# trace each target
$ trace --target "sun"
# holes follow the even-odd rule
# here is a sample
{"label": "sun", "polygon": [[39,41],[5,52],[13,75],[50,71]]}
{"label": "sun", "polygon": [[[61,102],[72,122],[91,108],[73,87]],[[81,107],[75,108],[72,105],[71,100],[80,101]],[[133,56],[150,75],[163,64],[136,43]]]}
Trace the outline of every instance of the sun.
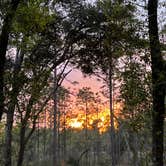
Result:
{"label": "sun", "polygon": [[69,124],[71,128],[74,128],[79,129],[77,128],[81,129],[83,126],[82,127],[83,123],[78,121],[78,119],[71,119],[69,123]]}

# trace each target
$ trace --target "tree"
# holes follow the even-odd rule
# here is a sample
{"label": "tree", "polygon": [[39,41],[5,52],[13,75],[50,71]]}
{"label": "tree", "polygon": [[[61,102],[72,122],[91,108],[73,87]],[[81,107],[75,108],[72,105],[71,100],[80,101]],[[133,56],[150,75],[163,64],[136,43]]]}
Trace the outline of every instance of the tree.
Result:
{"label": "tree", "polygon": [[[14,62],[12,62],[12,59],[9,55],[9,60],[7,60],[11,62],[11,65],[7,71],[9,70],[9,72],[7,72],[13,79],[6,83],[6,89],[5,98],[8,102],[7,106],[6,104],[7,109],[6,113],[7,115],[6,124],[7,122],[6,128],[5,145],[5,165],[11,166],[11,156],[12,131],[15,109],[16,107],[19,94],[24,86],[26,85],[27,81],[31,79],[31,76],[29,76],[29,72],[32,71],[33,75],[33,65],[32,66],[27,62],[31,62],[31,64],[34,64],[34,62],[31,58],[35,55],[37,56],[37,53],[32,49],[36,47],[39,44],[33,45],[31,42],[35,40],[36,35],[40,33],[46,25],[47,21],[45,23],[41,22],[41,24],[35,20],[31,25],[30,29],[26,29],[29,24],[30,26],[30,23],[25,25],[24,23],[30,19],[27,17],[25,18],[25,22],[21,22],[19,18],[23,15],[26,16],[22,13],[26,11],[28,11],[32,16],[32,12],[34,8],[32,10],[28,10],[32,4],[22,3],[17,10],[16,14],[15,12],[16,17],[13,21],[12,25],[16,25],[11,27],[11,34],[16,37],[14,39],[10,37],[10,45],[14,47],[16,47],[16,55],[12,58],[16,58]],[[36,14],[40,15],[39,19],[42,15],[41,10],[38,10]],[[40,29],[41,30],[34,29],[34,28],[37,24]],[[11,89],[8,89],[8,85],[12,87]],[[42,63],[38,61],[38,65]],[[25,8],[25,11],[21,10]],[[46,17],[48,18],[47,15],[46,13]],[[33,18],[36,16],[35,14]],[[31,37],[30,35],[31,32]],[[26,70],[21,70],[24,69]]]}
{"label": "tree", "polygon": [[[87,87],[83,87],[83,88],[79,90],[78,95],[77,93],[78,103],[79,105],[83,104],[82,107],[83,105],[83,109],[85,112],[85,142],[86,140],[85,146],[85,150],[87,150],[89,145],[88,144],[89,141],[88,140],[88,115],[90,110],[88,109],[90,109],[90,105],[92,105],[94,101],[94,93],[90,90],[91,89]],[[85,155],[85,163],[87,166],[89,165],[88,158],[88,150]]]}
{"label": "tree", "polygon": [[2,28],[0,36],[0,60],[1,58],[0,65],[0,120],[1,122],[2,115],[4,112],[4,68],[6,60],[6,56],[7,48],[9,40],[9,37],[13,20],[14,17],[17,9],[20,2],[20,0],[12,0],[10,4],[8,12],[6,14],[5,19],[4,19]]}
{"label": "tree", "polygon": [[159,40],[158,28],[157,15],[158,4],[158,0],[149,0],[148,3],[148,10],[149,28],[150,48],[151,57],[152,77],[153,90],[152,94],[153,100],[153,106],[152,115],[153,113],[152,128],[153,126],[152,135],[153,139],[152,144],[152,155],[153,165],[156,166],[163,166],[163,159],[164,147],[163,143],[164,133],[164,125],[165,107],[164,103],[166,90],[166,84],[165,80],[166,76],[166,66],[163,58],[161,54],[161,48]]}
{"label": "tree", "polygon": [[[131,55],[122,60],[126,62],[123,68],[123,71],[120,72],[121,85],[120,86],[120,100],[121,98],[123,104],[123,108],[121,112],[122,121],[121,123],[125,125],[124,131],[126,129],[127,129],[129,144],[128,144],[131,152],[133,155],[131,162],[131,164],[135,165],[135,166],[140,164],[144,161],[142,160],[141,162],[140,157],[138,154],[139,151],[141,153],[144,149],[140,149],[140,144],[142,144],[142,142],[143,134],[146,130],[146,134],[150,133],[150,132],[149,127],[150,129],[151,113],[151,104],[152,100],[151,95],[151,72],[146,70],[148,65],[142,60],[141,59],[141,54],[140,56],[138,52],[137,55]],[[148,150],[146,149],[146,151],[145,156],[148,156]],[[139,135],[140,139],[137,139]],[[148,142],[150,139],[145,142]],[[147,128],[148,130],[149,132],[147,132]],[[139,84],[137,83],[140,82]]]}
{"label": "tree", "polygon": [[59,132],[58,134],[60,138],[59,139],[59,153],[61,153],[61,158],[58,160],[61,160],[61,162],[66,162],[67,158],[67,126],[68,128],[67,123],[67,116],[70,112],[71,107],[70,104],[71,100],[70,102],[70,91],[65,88],[66,87],[61,86],[58,90],[58,102],[59,116],[58,121],[59,119],[59,126],[58,126],[60,131]]}
{"label": "tree", "polygon": [[[46,69],[46,72],[51,73],[52,69],[56,68],[60,64],[73,56],[72,51],[73,38],[73,34],[71,34],[70,29],[67,29],[64,21],[62,17],[62,13],[58,13],[56,19],[54,15],[49,13],[49,9],[50,5],[43,6],[43,1],[31,1],[30,3],[22,2],[18,9],[16,13],[15,19],[13,21],[12,31],[10,41],[10,46],[16,49],[16,54],[12,58],[9,54],[9,58],[8,61],[10,62],[9,69],[6,70],[9,75],[14,79],[9,81],[6,85],[5,90],[6,88],[5,100],[9,101],[6,106],[7,110],[7,117],[6,136],[5,159],[8,166],[11,164],[11,155],[12,129],[14,118],[14,112],[15,114],[19,96],[25,89],[25,93],[29,87],[33,89],[33,85],[35,88],[35,84],[31,84],[35,78],[41,79],[42,77],[41,71]],[[28,95],[33,96],[30,101],[30,107],[26,113],[26,118],[22,120],[24,124],[21,129],[23,134],[26,125],[31,113],[33,105],[37,101],[33,95],[33,90]],[[21,157],[25,148],[22,148],[20,155]],[[40,88],[35,90],[38,94],[41,89]],[[15,62],[11,59],[15,57]],[[22,159],[17,163],[22,163]],[[11,85],[12,89],[7,88]],[[20,138],[23,140],[25,138]]]}
{"label": "tree", "polygon": [[55,66],[54,73],[54,92],[53,99],[54,103],[53,114],[53,145],[52,143],[53,147],[53,155],[52,166],[56,165],[55,166],[58,164],[59,159],[57,154],[59,153],[58,150],[59,150],[58,147],[58,134],[57,136],[58,128],[57,121],[58,117],[57,119],[58,115],[58,93],[57,89],[58,91],[57,86],[57,69]]}
{"label": "tree", "polygon": [[[78,52],[78,56],[76,60],[76,65],[83,70],[86,74],[91,74],[99,71],[106,76],[106,79],[109,91],[110,107],[110,116],[111,122],[110,120],[111,126],[110,133],[111,147],[112,165],[114,166],[116,164],[116,160],[115,138],[114,118],[113,116],[114,112],[113,107],[113,77],[115,74],[117,59],[125,54],[126,54],[126,50],[136,48],[136,40],[140,40],[136,33],[138,22],[134,17],[134,13],[135,9],[134,6],[129,3],[126,3],[122,1],[110,1],[104,0],[106,1],[97,1],[96,6],[88,6],[80,12],[86,12],[84,20],[80,19],[79,25],[83,25],[84,29],[82,36],[85,35],[84,40],[81,40],[82,43],[81,48]],[[80,17],[79,15],[76,17]]]}

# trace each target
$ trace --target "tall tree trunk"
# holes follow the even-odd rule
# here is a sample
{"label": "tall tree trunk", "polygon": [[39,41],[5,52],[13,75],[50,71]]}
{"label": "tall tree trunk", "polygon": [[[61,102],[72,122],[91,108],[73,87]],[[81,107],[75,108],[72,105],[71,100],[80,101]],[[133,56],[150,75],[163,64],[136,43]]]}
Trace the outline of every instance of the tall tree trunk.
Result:
{"label": "tall tree trunk", "polygon": [[[12,131],[14,118],[14,114],[15,108],[17,101],[17,97],[19,92],[19,88],[16,80],[17,80],[18,77],[17,77],[16,73],[14,73],[14,78],[15,78],[13,82],[13,88],[11,96],[11,100],[9,106],[9,107],[7,114],[6,125],[5,144],[4,154],[5,162],[5,166],[9,166],[13,165],[11,164],[12,156],[12,150],[11,152],[12,146]],[[14,71],[16,72],[17,70]]]}
{"label": "tall tree trunk", "polygon": [[39,127],[40,123],[40,119],[38,117],[37,130],[37,161],[39,164],[40,158],[40,148],[39,150],[40,146],[40,130],[39,132],[40,128],[39,129],[40,125]]}
{"label": "tall tree trunk", "polygon": [[98,126],[99,122],[99,110],[97,106],[97,135],[96,148],[96,158],[97,164],[99,164],[100,154],[100,150],[101,152],[100,148],[101,146],[100,135]]}
{"label": "tall tree trunk", "polygon": [[20,144],[18,157],[17,166],[22,166],[24,157],[25,147],[25,129],[26,131],[25,126],[24,124],[22,127],[21,125],[20,134]]}
{"label": "tall tree trunk", "polygon": [[47,159],[47,155],[45,155],[46,153],[46,147],[47,133],[47,113],[45,109],[44,111],[44,130],[43,135],[44,133],[43,140],[44,138],[43,147],[43,151],[44,157],[43,155],[44,159]]}
{"label": "tall tree trunk", "polygon": [[[63,157],[66,162],[66,156],[67,158],[66,154],[67,156],[67,146],[66,141],[67,137],[66,132],[66,110],[65,110],[64,115],[64,141],[63,145],[64,151],[63,156],[65,157]],[[63,108],[65,109],[66,109],[67,108]]]}
{"label": "tall tree trunk", "polygon": [[[85,107],[85,149],[89,148],[88,147],[88,104],[86,100]],[[88,151],[85,155],[85,162],[86,166],[90,165],[89,164],[88,159]]]}
{"label": "tall tree trunk", "polygon": [[54,72],[54,105],[53,120],[53,147],[52,145],[53,151],[53,161],[52,166],[57,166],[57,148],[58,150],[57,145],[58,142],[57,137],[57,115],[58,111],[57,104],[57,71],[55,67]]}
{"label": "tall tree trunk", "polygon": [[[26,134],[27,125],[28,123],[28,119],[30,119],[31,115],[31,111],[34,103],[34,99],[33,94],[29,100],[27,107],[27,109],[23,111],[26,111],[25,114],[24,113],[20,113],[22,114],[21,117],[22,117],[21,120],[20,133],[19,131],[20,135],[19,133],[20,138],[19,143],[19,150],[18,155],[17,166],[22,166],[23,164],[24,156],[26,145],[31,137],[33,133],[35,130],[36,123],[37,117],[34,117],[33,121],[32,122],[32,127],[30,131]],[[22,116],[24,115],[24,117]]]}
{"label": "tall tree trunk", "polygon": [[4,156],[5,160],[5,166],[11,166],[11,162],[12,154],[11,150],[12,140],[12,131],[14,116],[15,107],[17,102],[17,97],[19,93],[21,86],[24,86],[21,84],[19,84],[19,73],[21,69],[21,65],[23,61],[24,54],[20,54],[20,56],[19,57],[17,53],[15,64],[14,66],[13,77],[12,88],[13,88],[11,93],[9,107],[7,113],[6,127],[5,144]]}
{"label": "tall tree trunk", "polygon": [[[19,147],[20,145],[19,150],[17,164],[17,166],[22,166],[23,164],[25,149],[27,144],[34,132],[36,128],[36,123],[37,117],[36,117],[33,122],[33,125],[30,131],[28,131],[30,132],[26,134],[26,128],[28,120],[27,122],[26,119],[23,119],[20,130],[20,138]],[[39,150],[38,153],[39,155]]]}
{"label": "tall tree trunk", "polygon": [[[12,134],[13,120],[13,116],[14,112],[15,111],[11,110],[10,111],[7,115],[7,120],[6,129],[5,134],[6,132],[5,139],[5,144],[4,159],[5,157],[4,165],[7,166],[11,166],[11,158],[12,154],[11,150]],[[12,108],[13,110],[13,107]]]}
{"label": "tall tree trunk", "polygon": [[153,142],[152,149],[152,155],[153,165],[156,166],[163,166],[163,155],[164,147],[163,143],[164,133],[164,117],[165,107],[164,109],[165,87],[166,87],[165,82],[166,75],[164,67],[164,61],[161,55],[160,43],[159,40],[158,29],[157,16],[158,0],[149,0],[148,3],[148,9],[149,25],[149,29],[150,47],[151,51],[152,71],[152,76],[153,92],[152,97],[153,95],[153,112],[152,129],[153,127],[152,136],[152,144]]}
{"label": "tall tree trunk", "polygon": [[6,54],[8,43],[10,31],[12,23],[12,21],[14,17],[15,13],[20,2],[20,0],[12,0],[11,5],[11,10],[10,8],[4,20],[1,33],[0,38],[0,60],[1,58],[0,63],[0,120],[1,122],[2,115],[4,111],[4,91],[3,93],[4,85],[4,69],[6,58]]}
{"label": "tall tree trunk", "polygon": [[[57,104],[57,117],[58,115],[57,120],[57,153],[56,151],[57,155],[57,165],[60,165],[61,155],[61,151],[62,153],[61,149],[62,151],[61,144],[61,140],[60,127],[61,129],[60,120],[61,113],[60,110],[58,108],[58,101]],[[57,102],[58,100],[58,95],[57,97]]]}
{"label": "tall tree trunk", "polygon": [[116,157],[115,152],[115,134],[114,121],[114,117],[113,102],[113,85],[112,81],[113,77],[113,69],[112,62],[112,58],[110,55],[109,60],[109,79],[108,77],[109,81],[109,97],[110,101],[109,99],[110,113],[110,122],[111,128],[110,128],[111,144],[111,160],[112,164],[110,165],[115,166],[116,162],[115,155]]}

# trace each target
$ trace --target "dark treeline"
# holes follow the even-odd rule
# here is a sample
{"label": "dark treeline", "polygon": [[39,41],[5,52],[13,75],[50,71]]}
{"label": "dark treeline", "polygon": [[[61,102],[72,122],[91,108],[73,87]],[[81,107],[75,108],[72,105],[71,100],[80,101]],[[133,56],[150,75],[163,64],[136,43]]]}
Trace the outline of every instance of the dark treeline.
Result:
{"label": "dark treeline", "polygon": [[[0,166],[33,166],[37,164],[42,166],[104,166],[128,165],[135,166],[143,165],[164,166],[166,162],[165,153],[166,149],[164,136],[165,130],[166,68],[165,55],[166,23],[165,12],[159,12],[166,8],[164,1],[151,0],[147,1],[127,0],[98,0],[91,2],[84,0],[73,0],[69,1],[63,0],[0,0],[0,7],[0,148]],[[71,89],[61,85],[66,77],[75,67],[87,76],[95,76],[103,84],[102,92],[95,93],[89,87],[83,87],[74,94]],[[84,113],[81,131],[70,127],[68,120],[73,117],[72,112],[74,108]],[[109,117],[102,121],[100,116],[103,97],[108,99]],[[106,123],[109,118],[108,128],[104,132],[100,131],[100,124]],[[80,88],[75,78],[69,82],[74,86]],[[91,124],[90,119],[92,113],[97,117]],[[116,107],[117,103],[121,105],[118,115]],[[162,25],[158,22],[162,19]]]}

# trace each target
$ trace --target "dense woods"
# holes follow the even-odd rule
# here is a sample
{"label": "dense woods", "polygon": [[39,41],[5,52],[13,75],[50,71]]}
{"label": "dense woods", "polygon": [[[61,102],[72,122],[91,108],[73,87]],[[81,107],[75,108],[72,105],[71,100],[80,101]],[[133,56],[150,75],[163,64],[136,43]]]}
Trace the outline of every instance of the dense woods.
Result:
{"label": "dense woods", "polygon": [[166,166],[166,139],[165,135],[166,127],[165,113],[166,109],[166,3],[162,0],[68,0],[0,0],[0,7],[0,165],[5,166],[46,166],[159,166]]}

